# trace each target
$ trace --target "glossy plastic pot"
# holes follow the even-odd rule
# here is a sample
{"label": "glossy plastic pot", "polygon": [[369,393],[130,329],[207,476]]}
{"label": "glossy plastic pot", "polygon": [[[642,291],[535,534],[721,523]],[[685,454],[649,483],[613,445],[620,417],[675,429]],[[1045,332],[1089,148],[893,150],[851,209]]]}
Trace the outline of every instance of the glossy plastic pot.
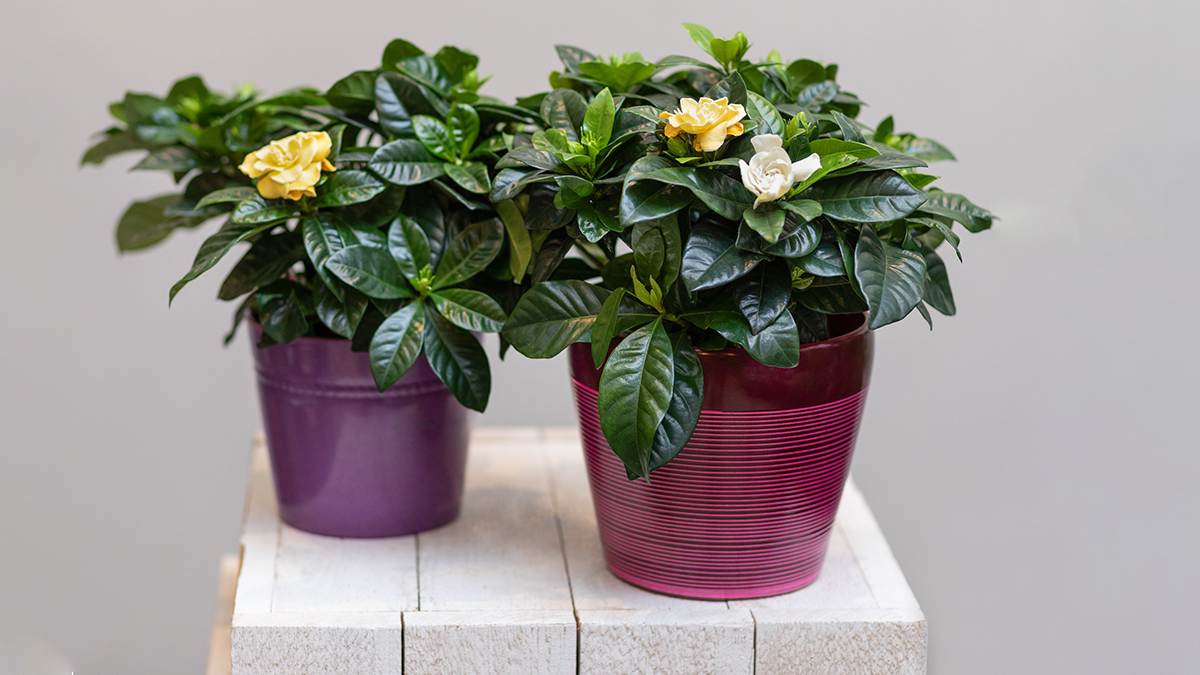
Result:
{"label": "glossy plastic pot", "polygon": [[693,437],[676,458],[646,480],[629,481],[625,470],[602,436],[597,408],[597,393],[601,372],[594,369],[588,343],[570,347],[570,362],[586,461],[606,561],[613,574],[636,586],[670,595],[709,600],[745,599],[788,593],[812,583],[819,575],[849,467],[866,397],[873,355],[873,337],[862,316],[834,316],[830,318],[831,340],[801,346],[799,366],[788,369],[765,367],[740,349],[698,353],[703,367],[705,390],[700,419]]}
{"label": "glossy plastic pot", "polygon": [[[378,392],[371,375],[368,354],[352,352],[347,339],[301,338],[291,343],[253,349],[263,418],[281,516],[285,523],[306,531],[330,536],[371,538],[406,535],[435,528],[455,520],[460,509],[472,417],[434,373],[422,355],[404,376],[386,392]],[[262,328],[252,324],[252,337],[257,344]]]}

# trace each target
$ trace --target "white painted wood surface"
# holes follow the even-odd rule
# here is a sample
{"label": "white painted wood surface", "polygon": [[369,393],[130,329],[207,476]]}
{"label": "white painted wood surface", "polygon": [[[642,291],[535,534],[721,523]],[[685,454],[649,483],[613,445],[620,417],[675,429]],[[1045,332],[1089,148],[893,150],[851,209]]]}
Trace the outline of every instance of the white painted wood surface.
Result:
{"label": "white painted wood surface", "polygon": [[792,594],[757,600],[722,602],[691,601],[645,592],[618,580],[605,566],[576,430],[484,429],[473,436],[462,517],[453,524],[418,536],[376,540],[346,540],[302,533],[279,522],[262,439],[255,443],[230,641],[232,675],[493,675],[793,675],[824,674],[917,675],[925,672],[927,635],[924,617],[860,492],[850,483],[845,491],[823,572],[815,584]]}

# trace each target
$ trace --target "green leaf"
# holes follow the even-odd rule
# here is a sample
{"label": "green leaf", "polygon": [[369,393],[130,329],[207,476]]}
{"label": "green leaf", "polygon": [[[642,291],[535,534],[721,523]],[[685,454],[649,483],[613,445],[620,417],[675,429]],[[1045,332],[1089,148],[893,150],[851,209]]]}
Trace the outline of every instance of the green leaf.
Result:
{"label": "green leaf", "polygon": [[510,270],[512,274],[514,283],[520,283],[529,265],[532,255],[532,242],[519,209],[512,200],[504,200],[494,205],[506,229],[510,246]]}
{"label": "green leaf", "polygon": [[759,333],[774,322],[786,309],[791,297],[792,284],[789,269],[783,260],[773,260],[759,265],[748,274],[738,280],[733,289],[734,297],[739,308],[748,321],[752,335]]}
{"label": "green leaf", "polygon": [[664,183],[654,180],[642,180],[643,177],[658,170],[673,166],[671,162],[663,157],[649,155],[639,159],[632,164],[626,175],[620,203],[620,214],[621,222],[627,225],[647,220],[651,220],[671,215],[689,205],[694,198],[689,189],[676,185]]}
{"label": "green leaf", "polygon": [[131,151],[149,149],[151,146],[140,139],[133,133],[127,131],[109,136],[87,150],[81,160],[81,164],[102,164],[108,157],[118,154]]}
{"label": "green leaf", "polygon": [[196,205],[196,209],[201,209],[214,204],[234,202],[241,202],[257,194],[256,188],[248,187],[231,187],[214,191],[209,193],[199,200]]}
{"label": "green leaf", "polygon": [[536,169],[555,170],[559,168],[561,164],[553,151],[537,148],[531,145],[527,145],[515,148],[504,155],[495,166],[499,169],[528,166]]}
{"label": "green leaf", "polygon": [[300,237],[294,232],[284,232],[274,235],[269,235],[259,238],[232,269],[219,290],[218,298],[222,300],[232,300],[278,280],[296,263],[304,256],[304,250]]}
{"label": "green leaf", "polygon": [[480,162],[468,162],[462,165],[452,164],[446,164],[445,169],[446,175],[450,177],[454,182],[467,191],[478,194],[488,194],[491,189],[486,165]]}
{"label": "green leaf", "polygon": [[789,201],[782,201],[778,204],[783,208],[800,216],[806,221],[811,221],[823,214],[823,210],[819,202],[806,199],[796,199]]}
{"label": "green leaf", "polygon": [[727,97],[730,104],[746,105],[748,98],[746,85],[741,73],[734,72],[725,78],[719,81],[706,92],[705,96],[714,100],[718,100]]}
{"label": "green leaf", "polygon": [[180,201],[181,195],[174,194],[161,196],[146,201],[133,203],[125,212],[118,223],[116,237],[119,251],[126,252],[146,248],[164,239],[177,227],[190,227],[199,223],[203,218],[180,216],[171,216],[164,213],[165,209]]}
{"label": "green leaf", "polygon": [[814,285],[796,295],[798,302],[806,308],[825,314],[860,314],[868,310],[867,304],[854,290],[848,282],[843,284],[829,285]]}
{"label": "green leaf", "polygon": [[752,332],[743,345],[750,355],[764,365],[782,368],[792,368],[799,364],[799,334],[793,315],[785,311],[772,323],[756,334]]}
{"label": "green leaf", "polygon": [[815,112],[823,105],[833,101],[841,89],[834,80],[825,80],[803,87],[796,97],[797,104],[801,107]]}
{"label": "green leaf", "polygon": [[535,285],[523,295],[512,311],[502,331],[505,338],[522,354],[531,358],[548,358],[556,355],[573,343],[587,340],[604,302],[610,295],[609,291],[583,281],[567,280],[545,282]]}
{"label": "green leaf", "polygon": [[426,330],[427,312],[423,302],[418,301],[409,304],[387,317],[375,332],[370,344],[369,353],[371,371],[377,387],[381,393],[397,382],[407,372],[422,350],[422,337]]}
{"label": "green leaf", "polygon": [[846,274],[839,248],[835,242],[823,242],[810,253],[800,258],[796,261],[799,267],[805,271],[816,276],[825,277],[836,277]]}
{"label": "green leaf", "polygon": [[319,193],[314,204],[318,207],[330,207],[345,206],[365,202],[386,190],[386,186],[368,173],[361,171],[343,170],[332,174],[326,182],[319,186]]}
{"label": "green leaf", "polygon": [[412,298],[413,294],[397,262],[387,251],[362,245],[345,247],[331,256],[325,263],[326,268],[348,284],[372,298],[379,299],[393,299]]}
{"label": "green leaf", "polygon": [[610,446],[630,471],[645,478],[649,476],[649,460],[655,433],[670,404],[674,382],[673,349],[661,319],[635,331],[619,344],[610,357],[601,378],[598,405],[602,431]]}
{"label": "green leaf", "polygon": [[452,323],[467,330],[489,333],[496,333],[501,330],[507,318],[499,304],[489,296],[481,292],[464,289],[447,289],[434,292],[430,296],[439,312]]}
{"label": "green leaf", "polygon": [[926,246],[922,246],[920,251],[926,265],[926,273],[923,300],[930,306],[945,316],[952,316],[956,314],[956,308],[945,263],[934,250]]}
{"label": "green leaf", "polygon": [[370,302],[366,296],[350,288],[342,288],[338,292],[342,293],[344,299],[337,298],[332,287],[320,280],[316,280],[313,285],[313,291],[316,312],[321,321],[333,332],[348,339],[352,339]]}
{"label": "green leaf", "polygon": [[416,137],[430,153],[447,161],[454,162],[457,156],[456,150],[457,142],[449,127],[439,119],[426,115],[414,115],[411,120]]}
{"label": "green leaf", "polygon": [[714,38],[714,34],[708,29],[697,24],[689,23],[684,23],[683,25],[691,38],[703,51],[711,55],[711,42]]}
{"label": "green leaf", "polygon": [[674,376],[671,400],[662,421],[656,431],[650,454],[649,467],[651,472],[663,467],[681,451],[695,430],[701,411],[704,393],[703,371],[701,363],[689,338],[686,331],[681,331],[671,338]]}
{"label": "green leaf", "polygon": [[288,344],[308,332],[308,322],[304,315],[303,308],[294,291],[287,294],[260,294],[257,299],[258,303],[258,317],[264,333],[279,344]]}
{"label": "green leaf", "polygon": [[425,52],[413,44],[403,39],[394,39],[386,46],[382,56],[382,65],[386,68],[394,68],[397,64],[406,59],[415,56],[423,55]]}
{"label": "green leaf", "polygon": [[859,127],[855,122],[840,111],[834,110],[832,115],[842,134],[843,140],[859,143],[865,143],[866,141]]}
{"label": "green leaf", "polygon": [[477,68],[479,59],[476,55],[452,46],[444,46],[434,55],[434,59],[443,69],[453,83],[461,83],[466,75]]}
{"label": "green leaf", "polygon": [[331,105],[341,109],[352,115],[359,116],[367,116],[375,106],[375,91],[376,77],[374,71],[356,71],[335,83],[326,93],[325,97]]}
{"label": "green leaf", "polygon": [[881,154],[879,150],[863,143],[831,138],[820,138],[810,142],[809,146],[812,152],[817,153],[822,157],[829,155],[844,154],[860,159],[866,159],[875,157]]}
{"label": "green leaf", "polygon": [[543,100],[540,111],[541,116],[550,128],[562,131],[565,135],[568,141],[580,142],[578,131],[583,123],[588,106],[586,100],[577,92],[567,89],[555,89]]}
{"label": "green leaf", "polygon": [[169,304],[182,288],[205,272],[212,268],[236,245],[270,228],[270,225],[257,226],[251,225],[241,225],[234,223],[230,220],[223,224],[219,230],[203,242],[195,258],[191,269],[170,289],[169,298]]}
{"label": "green leaf", "polygon": [[[682,243],[678,217],[673,214],[658,219],[641,221],[634,226],[630,239],[638,268],[643,269],[656,276],[661,282],[661,288],[668,288],[678,278],[682,264]],[[660,256],[652,263],[643,259],[648,251],[661,251]]]}
{"label": "green leaf", "polygon": [[475,109],[468,105],[456,103],[450,107],[446,120],[456,145],[458,157],[466,158],[474,147],[480,131],[480,118]]}
{"label": "green leaf", "polygon": [[389,227],[388,242],[388,249],[406,278],[414,279],[420,276],[420,270],[432,263],[430,244],[426,233],[416,221],[405,215],[399,214]]}
{"label": "green leaf", "polygon": [[769,243],[775,243],[782,233],[786,214],[782,209],[767,205],[761,210],[750,208],[744,212],[744,219],[747,225]]}
{"label": "green leaf", "polygon": [[455,326],[438,314],[429,311],[427,325],[424,332],[424,348],[431,367],[463,406],[481,412],[485,410],[490,395],[491,379],[489,366],[486,354],[476,338],[470,333]]}
{"label": "green leaf", "polygon": [[155,170],[175,172],[187,172],[197,167],[198,159],[194,151],[184,146],[168,146],[153,150],[133,166],[131,170]]}
{"label": "green leaf", "polygon": [[915,187],[923,190],[929,185],[940,178],[939,176],[917,173],[908,173],[903,174],[906,180]]}
{"label": "green leaf", "polygon": [[872,140],[880,143],[885,142],[894,130],[894,118],[890,115],[881,121],[874,132]]}
{"label": "green leaf", "polygon": [[605,300],[595,320],[591,335],[591,348],[594,364],[597,369],[602,367],[617,332],[620,305],[626,294],[625,288],[619,287]]}
{"label": "green leaf", "polygon": [[944,161],[955,161],[955,157],[950,151],[939,143],[931,139],[915,137],[903,137],[896,144],[897,149],[904,153],[918,158],[927,162]]}
{"label": "green leaf", "polygon": [[749,92],[746,106],[748,115],[752,119],[758,122],[758,134],[773,134],[782,136],[785,132],[785,124],[782,117],[776,108],[765,97],[753,92]]}
{"label": "green leaf", "polygon": [[764,258],[747,253],[737,248],[735,235],[719,224],[702,220],[695,225],[685,247],[680,274],[688,290],[693,292],[723,285],[748,273]]}
{"label": "green leaf", "polygon": [[800,88],[827,80],[826,68],[819,63],[808,59],[798,59],[787,66],[786,73],[788,78],[794,88]]}
{"label": "green leaf", "polygon": [[855,273],[870,311],[869,328],[876,329],[904,318],[923,299],[926,262],[920,254],[897,247],[880,238],[871,226],[863,226],[855,252]]}
{"label": "green leaf", "polygon": [[639,180],[652,180],[688,188],[711,209],[724,217],[734,221],[740,220],[745,209],[753,204],[752,197],[742,184],[715,170],[684,167],[670,167],[656,170],[643,176]]}
{"label": "green leaf", "polygon": [[578,66],[581,62],[588,61],[594,61],[598,58],[593,54],[580,48],[566,45],[555,45],[556,51],[567,72],[579,74]]}
{"label": "green leaf", "polygon": [[606,146],[612,136],[612,131],[616,112],[612,95],[608,88],[604,88],[595,96],[586,111],[582,126],[583,142],[598,151]]}
{"label": "green leaf", "polygon": [[[820,221],[808,223],[804,222],[796,222],[796,219],[790,217],[785,220],[784,232],[777,243],[762,247],[762,252],[769,255],[788,258],[796,258],[806,255],[816,248],[820,242],[822,236],[823,228]],[[739,230],[739,240],[742,234]]]}
{"label": "green leaf", "polygon": [[273,200],[269,202],[256,193],[250,197],[237,204],[232,214],[232,221],[238,224],[260,224],[273,223],[290,218],[296,213],[298,207],[295,202],[288,200]]}
{"label": "green leaf", "polygon": [[369,168],[388,182],[398,185],[416,185],[438,178],[445,173],[445,164],[429,153],[419,141],[411,139],[401,139],[387,144],[379,148],[372,157],[369,163]]}
{"label": "green leaf", "polygon": [[961,223],[967,230],[973,233],[983,231],[991,227],[994,216],[986,210],[972,203],[963,195],[935,190],[928,193],[928,199],[919,207],[922,211],[945,217]]}
{"label": "green leaf", "polygon": [[860,223],[887,222],[900,219],[912,213],[926,201],[926,194],[913,187],[900,175],[892,171],[879,171],[828,179],[815,184],[805,192],[804,196],[819,202],[825,215],[841,221]]}
{"label": "green leaf", "polygon": [[465,281],[486,268],[499,253],[503,247],[505,227],[499,219],[493,218],[467,227],[452,240],[443,254],[436,270],[433,285],[434,290],[445,288]]}

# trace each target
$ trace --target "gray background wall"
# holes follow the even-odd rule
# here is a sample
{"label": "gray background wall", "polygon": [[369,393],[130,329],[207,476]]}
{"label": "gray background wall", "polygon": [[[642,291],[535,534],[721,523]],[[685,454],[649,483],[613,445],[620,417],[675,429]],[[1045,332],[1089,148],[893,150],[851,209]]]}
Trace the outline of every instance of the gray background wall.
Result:
{"label": "gray background wall", "polygon": [[[163,177],[125,173],[130,157],[100,170],[75,168],[89,134],[106,126],[105,105],[128,89],[162,93],[175,77],[197,71],[219,88],[250,80],[269,91],[304,82],[323,88],[351,69],[374,66],[387,40],[400,35],[431,49],[448,42],[480,53],[491,92],[505,98],[542,89],[559,41],[603,52],[696,53],[679,22],[705,22],[720,36],[746,29],[761,55],[775,45],[787,56],[837,61],[843,84],[867,99],[866,122],[894,112],[900,127],[934,136],[957,152],[961,164],[937,167],[945,182],[1004,217],[995,231],[964,240],[965,265],[950,263],[961,315],[939,320],[932,334],[915,318],[881,332],[874,385],[854,470],[930,619],[931,673],[1196,673],[1200,607],[1196,423],[1200,361],[1196,349],[1199,232],[1195,204],[1200,175],[1199,5],[1193,2],[1010,0],[1003,2],[536,2],[212,2],[6,0],[0,32],[0,646],[56,653],[76,674],[198,672],[203,666],[218,555],[236,549],[249,438],[259,425],[247,343],[219,346],[232,308],[213,301],[221,270],[190,286],[168,312],[165,291],[185,271],[204,233],[182,233],[151,253],[117,257],[111,227],[127,201],[170,189]],[[513,359],[498,367],[488,425],[572,425],[564,364]]]}

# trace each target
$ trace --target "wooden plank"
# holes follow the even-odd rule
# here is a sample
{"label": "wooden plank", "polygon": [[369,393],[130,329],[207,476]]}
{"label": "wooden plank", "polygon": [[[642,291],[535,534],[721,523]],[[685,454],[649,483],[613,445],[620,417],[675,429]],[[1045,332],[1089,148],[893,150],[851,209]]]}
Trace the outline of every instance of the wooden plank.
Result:
{"label": "wooden plank", "polygon": [[259,613],[270,612],[275,579],[275,565],[281,525],[279,519],[275,492],[264,438],[260,432],[254,439],[252,447],[247,500],[241,544],[241,564],[235,600],[235,613]]}
{"label": "wooden plank", "polygon": [[310,534],[285,525],[282,529],[278,551],[272,607],[273,612],[396,612],[418,609],[416,540],[414,536],[381,539],[346,539]]}
{"label": "wooden plank", "polygon": [[919,609],[820,609],[800,610],[778,609],[755,609],[757,675],[922,675],[926,674],[927,632],[926,623]]}
{"label": "wooden plank", "polygon": [[884,608],[919,609],[919,605],[906,580],[903,573],[890,548],[863,495],[851,480],[844,492],[839,511],[846,539],[879,607]]}
{"label": "wooden plank", "polygon": [[232,674],[239,675],[401,675],[403,658],[403,633],[401,613],[363,613],[331,612],[327,613],[291,613],[235,614],[232,627]]}
{"label": "wooden plank", "polygon": [[239,556],[232,554],[227,554],[220,559],[217,598],[215,605],[213,623],[210,636],[210,644],[206,670],[206,675],[231,675],[231,628],[233,608],[239,570]]}
{"label": "wooden plank", "polygon": [[469,454],[463,512],[458,521],[418,536],[421,611],[511,610],[572,610],[571,598],[550,491],[548,473],[538,448],[538,433],[535,429],[515,430],[487,430],[480,433]]}
{"label": "wooden plank", "polygon": [[425,611],[405,613],[405,653],[404,674],[409,675],[461,675],[475,673],[491,675],[570,675],[576,673],[576,623],[571,611],[523,610],[493,611]]}
{"label": "wooden plank", "polygon": [[550,478],[540,451],[537,429],[482,430],[475,436],[468,462],[463,513],[459,520],[445,527],[418,535],[420,611],[405,613],[406,675],[485,673],[568,675],[575,672],[576,630],[569,585],[550,490]]}
{"label": "wooden plank", "polygon": [[579,675],[742,675],[753,675],[755,664],[755,625],[750,611],[745,609],[730,610],[719,603],[703,609],[686,608],[639,610],[581,610],[577,612],[580,628]]}

